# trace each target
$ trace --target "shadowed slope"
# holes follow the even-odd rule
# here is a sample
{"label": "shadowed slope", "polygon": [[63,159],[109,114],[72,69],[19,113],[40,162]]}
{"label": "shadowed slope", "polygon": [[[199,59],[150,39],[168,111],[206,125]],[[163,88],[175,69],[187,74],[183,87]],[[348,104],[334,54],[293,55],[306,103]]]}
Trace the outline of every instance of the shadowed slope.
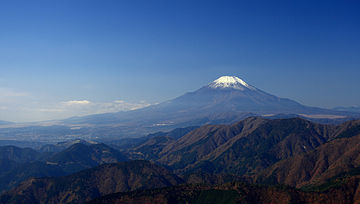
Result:
{"label": "shadowed slope", "polygon": [[141,189],[156,188],[175,185],[182,183],[181,179],[174,175],[164,168],[147,161],[132,161],[113,164],[105,164],[98,167],[82,171],[68,176],[55,178],[47,178],[31,179],[24,182],[20,185],[1,196],[1,203],[7,203],[80,203],[90,200],[97,197],[112,193],[119,192],[129,191],[137,189]]}

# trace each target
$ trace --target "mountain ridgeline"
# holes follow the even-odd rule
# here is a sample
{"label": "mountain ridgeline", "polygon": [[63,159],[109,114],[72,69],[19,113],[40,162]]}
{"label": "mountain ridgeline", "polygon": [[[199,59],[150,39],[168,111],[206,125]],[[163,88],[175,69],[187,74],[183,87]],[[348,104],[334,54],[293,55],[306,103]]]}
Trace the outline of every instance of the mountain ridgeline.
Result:
{"label": "mountain ridgeline", "polygon": [[74,143],[74,144],[59,152],[38,152],[29,148],[20,148],[12,146],[6,146],[0,147],[1,156],[0,159],[0,193],[13,187],[14,187],[23,181],[30,178],[35,177],[63,176],[89,168],[95,167],[102,164],[119,162],[128,160],[126,156],[117,150],[103,144],[94,144]]}
{"label": "mountain ridgeline", "polygon": [[[75,203],[88,201],[97,198],[94,202],[104,203],[125,202],[140,203],[145,201],[150,203],[183,202],[199,203],[211,200],[228,203],[238,202],[279,203],[293,202],[314,203],[324,203],[338,199],[348,203],[359,200],[357,190],[360,183],[360,163],[359,155],[360,121],[350,121],[338,125],[318,124],[301,118],[269,119],[258,117],[251,117],[229,125],[209,125],[179,129],[166,133],[156,133],[139,140],[126,148],[115,140],[115,149],[105,144],[97,144],[78,141],[62,151],[51,153],[47,152],[43,153],[24,148],[4,147],[2,159],[17,164],[10,170],[5,168],[0,178],[5,185],[1,188],[6,191],[0,197],[1,203],[33,202],[42,203]],[[268,185],[287,185],[288,187],[273,187]],[[121,162],[128,159],[135,161]],[[32,178],[46,176],[48,178]],[[24,152],[29,152],[26,157]]]}
{"label": "mountain ridgeline", "polygon": [[[266,119],[258,117],[251,117],[231,125],[207,125],[196,129],[176,140],[167,140],[162,137],[150,139],[127,151],[128,158],[149,159],[170,167],[177,173],[199,182],[210,182],[216,178],[206,175],[231,175],[235,178],[240,176],[239,180],[261,183],[276,184],[284,184],[296,187],[317,184],[323,184],[332,178],[347,172],[357,171],[360,166],[358,155],[359,150],[358,143],[358,136],[360,136],[360,121],[351,121],[338,125],[317,124],[300,118],[278,119]],[[153,149],[152,156],[147,153]]]}
{"label": "mountain ridgeline", "polygon": [[40,203],[81,203],[92,200],[97,197],[117,192],[124,192],[139,189],[157,188],[176,185],[183,183],[181,179],[164,168],[147,161],[131,161],[112,164],[105,164],[98,167],[82,171],[68,176],[53,178],[48,178],[30,179],[24,182],[20,185],[4,194],[0,199],[0,201],[5,203],[9,201],[25,203],[32,203],[36,201]]}
{"label": "mountain ridgeline", "polygon": [[[177,140],[166,140],[166,138],[157,138],[156,147],[156,151],[152,157],[147,156],[146,159],[151,159],[168,166],[179,172],[185,172],[197,170],[210,173],[230,173],[239,175],[256,173],[270,166],[279,161],[293,156],[299,154],[309,152],[326,143],[345,134],[352,135],[359,133],[348,130],[355,130],[358,126],[356,122],[350,122],[339,125],[327,125],[314,123],[300,118],[280,119],[266,119],[258,117],[251,117],[231,125],[209,125],[203,126],[192,131]],[[127,152],[129,158],[135,158],[140,159],[138,155],[144,155],[155,141],[149,140],[140,144]]]}

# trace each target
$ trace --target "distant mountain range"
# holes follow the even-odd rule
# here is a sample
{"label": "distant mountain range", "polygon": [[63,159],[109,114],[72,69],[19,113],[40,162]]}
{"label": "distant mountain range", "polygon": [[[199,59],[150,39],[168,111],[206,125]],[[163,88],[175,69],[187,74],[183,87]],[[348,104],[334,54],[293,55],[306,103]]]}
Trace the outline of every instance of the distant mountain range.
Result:
{"label": "distant mountain range", "polygon": [[[0,148],[2,163],[12,165],[11,169],[5,165],[1,166],[0,182],[2,190],[9,190],[0,196],[0,203],[15,203],[22,200],[28,202],[59,203],[83,202],[98,198],[95,202],[103,203],[122,202],[170,202],[169,200],[180,203],[186,201],[193,203],[219,199],[219,202],[261,202],[286,203],[292,201],[307,203],[324,203],[336,200],[345,203],[360,201],[357,191],[360,184],[360,161],[359,157],[360,147],[360,120],[349,121],[338,125],[330,124],[318,124],[301,118],[269,119],[258,117],[251,117],[229,125],[209,125],[179,129],[173,131],[154,134],[135,141],[122,140],[107,144],[94,144],[79,140],[66,143],[67,149],[52,153],[48,151],[42,153],[26,148],[19,148],[8,146]],[[129,159],[136,161],[120,162]],[[50,178],[31,178],[45,176]],[[61,146],[65,144],[54,145]]]}
{"label": "distant mountain range", "polygon": [[349,107],[338,107],[334,108],[334,110],[339,111],[353,112],[360,113],[360,106],[353,106]]}
{"label": "distant mountain range", "polygon": [[154,160],[160,163],[168,166],[180,173],[205,172],[213,174],[216,173],[224,173],[236,175],[249,175],[256,174],[282,160],[293,157],[296,155],[312,152],[323,145],[333,141],[341,141],[340,138],[347,137],[356,138],[352,136],[360,135],[360,121],[352,121],[337,125],[331,125],[317,124],[300,118],[280,119],[266,119],[258,117],[251,117],[247,119],[231,125],[209,125],[203,126],[192,131],[177,140],[172,140],[165,137],[158,137],[152,138],[127,151],[129,155],[128,157],[139,159],[143,158]]}

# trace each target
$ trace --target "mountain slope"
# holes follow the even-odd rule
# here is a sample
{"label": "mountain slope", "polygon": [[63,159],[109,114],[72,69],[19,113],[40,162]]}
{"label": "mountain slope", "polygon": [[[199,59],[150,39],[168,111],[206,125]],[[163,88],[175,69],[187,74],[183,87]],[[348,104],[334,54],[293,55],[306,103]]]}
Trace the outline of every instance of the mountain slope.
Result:
{"label": "mountain slope", "polygon": [[101,196],[112,193],[129,191],[139,189],[157,188],[181,184],[183,180],[172,174],[166,169],[147,161],[131,161],[113,164],[105,164],[98,167],[82,171],[68,176],[56,178],[43,178],[27,180],[17,187],[2,195],[0,199],[1,203],[15,203],[19,202],[24,203],[82,203]]}
{"label": "mountain slope", "polygon": [[28,148],[21,148],[14,146],[0,146],[0,175],[8,171],[12,168],[22,163],[30,162],[40,158],[41,154],[32,149]]}
{"label": "mountain slope", "polygon": [[160,154],[160,158],[158,161],[181,171],[186,171],[189,169],[202,169],[203,171],[219,173],[222,172],[233,173],[239,175],[246,173],[254,173],[262,169],[270,166],[278,161],[292,156],[296,154],[310,151],[329,140],[336,132],[336,126],[315,124],[309,121],[298,118],[272,120],[255,117],[252,117],[231,125],[212,125],[204,126],[193,131],[184,136],[172,144],[166,146]]}
{"label": "mountain slope", "polygon": [[165,147],[175,142],[175,141],[198,127],[194,126],[192,127],[182,128],[178,128],[173,130],[169,132],[160,132],[153,134],[148,135],[143,141],[138,143],[130,148],[122,148],[128,150],[127,152],[127,156],[131,159],[137,159],[154,160],[158,159],[159,154],[163,149]]}
{"label": "mountain slope", "polygon": [[[318,124],[299,118],[277,119],[266,119],[258,117],[251,117],[231,125],[207,125],[196,129],[177,139],[165,134],[151,137],[134,148],[140,153],[153,154],[153,159],[174,169],[187,181],[193,183],[204,182],[210,184],[218,184],[227,181],[250,181],[254,178],[259,184],[283,184],[310,189],[327,189],[323,192],[305,192],[289,188],[262,187],[250,185],[246,185],[240,188],[223,185],[214,187],[207,185],[202,189],[194,189],[190,186],[187,191],[185,186],[169,188],[173,190],[156,189],[151,191],[126,193],[105,197],[111,201],[150,201],[155,198],[157,202],[172,199],[188,199],[192,202],[210,199],[229,202],[236,200],[251,202],[268,200],[290,202],[296,200],[306,203],[313,202],[324,203],[340,199],[350,203],[351,199],[359,200],[360,191],[359,187],[360,151],[360,121],[351,121],[338,125],[330,125]],[[4,203],[24,200],[24,202],[40,200],[45,203],[57,202],[82,202],[111,193],[129,191],[136,189],[149,188],[177,185],[184,182],[167,170],[148,161],[135,161],[104,165],[67,176],[58,178],[50,178],[30,179],[2,196],[1,199]],[[116,158],[116,151],[102,144],[89,145],[78,143],[53,157],[58,160],[46,160],[54,167],[66,167],[74,162],[85,168],[85,164],[96,165]],[[32,171],[42,171],[35,168],[31,167]],[[150,199],[149,192],[154,196]],[[55,172],[57,169],[48,169]],[[109,158],[106,153],[111,153]],[[113,167],[118,165],[122,167]]]}
{"label": "mountain slope", "polygon": [[76,143],[68,148],[52,156],[45,161],[47,162],[56,165],[60,166],[65,172],[71,173],[82,170],[88,168],[94,167],[106,163],[113,163],[128,160],[125,155],[114,149],[104,144],[91,144],[89,145],[81,143]]}
{"label": "mountain slope", "polygon": [[54,153],[62,151],[71,146],[75,144],[81,143],[82,144],[89,145],[94,144],[98,144],[97,142],[84,140],[80,139],[76,139],[74,140],[69,140],[60,142],[53,144],[48,144],[42,145],[42,146],[38,148],[40,152]]}
{"label": "mountain slope", "polygon": [[21,148],[14,146],[0,146],[0,160],[7,160],[16,162],[21,163],[23,163],[31,161],[37,159],[41,157],[41,154],[38,152],[30,148]]}
{"label": "mountain slope", "polygon": [[[318,147],[314,150],[305,154],[301,154],[277,163],[268,169],[258,177],[258,182],[280,183],[298,187],[313,184],[320,184],[324,183],[331,178],[360,168],[360,132],[353,132],[352,135],[348,134],[350,129],[358,128],[360,131],[360,121],[352,122],[353,126],[347,127],[349,129],[340,128],[340,132],[338,134],[337,132],[338,138],[331,141]],[[349,124],[344,124],[343,126],[347,126]],[[342,136],[347,135],[347,138]]]}
{"label": "mountain slope", "polygon": [[129,149],[137,147],[146,143],[153,138],[162,137],[167,137],[170,139],[175,140],[183,136],[189,132],[199,127],[200,126],[188,126],[190,127],[178,128],[174,129],[170,131],[164,132],[162,131],[149,134],[146,136],[138,138],[124,138],[117,140],[111,140],[105,142],[117,148],[118,149]]}
{"label": "mountain slope", "polygon": [[25,180],[36,177],[62,176],[67,174],[65,173],[61,167],[54,165],[48,164],[44,162],[36,161],[20,164],[14,167],[13,167],[8,171],[0,175],[0,194],[5,191],[10,189],[16,186]]}
{"label": "mountain slope", "polygon": [[257,174],[263,170],[282,160],[286,159],[314,151],[315,149],[336,139],[352,137],[360,133],[360,121],[351,121],[338,125],[327,125],[314,123],[300,118],[276,119],[266,119],[258,117],[251,117],[231,125],[209,125],[203,126],[192,131],[177,140],[171,140],[166,137],[154,137],[129,150],[128,154],[135,158],[143,158],[150,159],[171,167],[178,173],[185,174],[204,174],[220,173],[237,175],[237,176]]}
{"label": "mountain slope", "polygon": [[0,192],[7,190],[17,185],[24,180],[34,177],[59,176],[63,176],[69,174],[88,168],[94,167],[106,163],[113,163],[128,160],[122,153],[104,144],[93,144],[75,143],[75,144],[62,151],[55,154],[48,154],[45,156],[29,148],[23,148],[25,149],[9,146],[0,148],[1,153],[0,158],[1,169],[0,176]]}
{"label": "mountain slope", "polygon": [[[21,148],[14,146],[1,146],[0,149],[0,193],[5,190],[15,186],[20,182],[32,176],[48,176],[50,171],[52,173],[49,175],[58,175],[59,170],[45,165],[46,164],[40,165],[41,162],[34,163],[34,161],[42,159],[43,155],[40,153],[30,148]],[[42,168],[36,168],[41,167]]]}

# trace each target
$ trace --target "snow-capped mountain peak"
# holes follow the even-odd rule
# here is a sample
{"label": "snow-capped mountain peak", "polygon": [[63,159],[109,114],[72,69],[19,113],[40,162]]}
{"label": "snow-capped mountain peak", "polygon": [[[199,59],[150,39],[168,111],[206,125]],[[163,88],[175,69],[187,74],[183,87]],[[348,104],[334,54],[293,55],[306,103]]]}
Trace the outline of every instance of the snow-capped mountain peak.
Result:
{"label": "snow-capped mountain peak", "polygon": [[214,88],[232,88],[240,90],[244,90],[247,88],[252,90],[256,89],[255,88],[251,86],[241,79],[235,76],[223,76],[215,80],[211,83],[210,82],[209,87]]}

